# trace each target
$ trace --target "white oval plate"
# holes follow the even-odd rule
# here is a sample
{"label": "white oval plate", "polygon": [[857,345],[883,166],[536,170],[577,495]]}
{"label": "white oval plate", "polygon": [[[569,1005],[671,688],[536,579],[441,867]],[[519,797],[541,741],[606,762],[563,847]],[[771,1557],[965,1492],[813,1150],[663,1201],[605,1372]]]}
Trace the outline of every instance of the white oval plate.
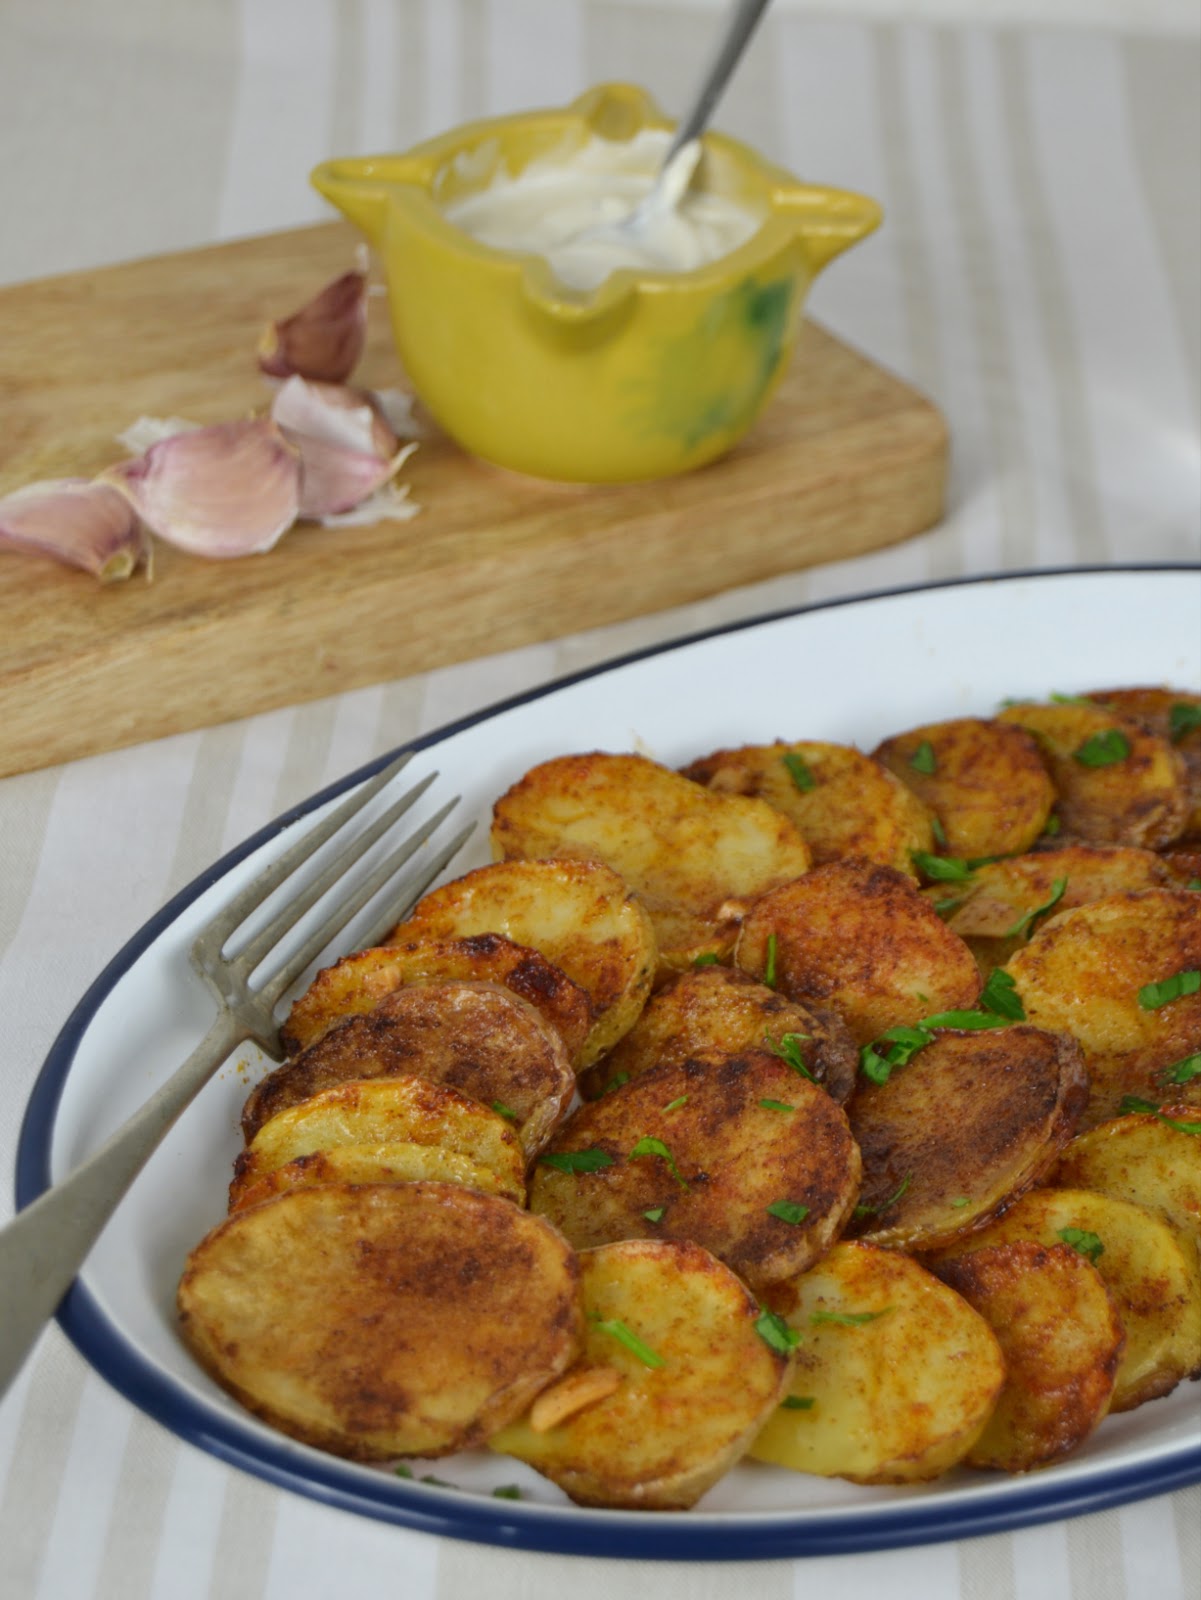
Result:
{"label": "white oval plate", "polygon": [[[449,1536],[535,1549],[632,1557],[738,1559],[883,1548],[967,1536],[1094,1510],[1201,1480],[1201,1402],[1196,1385],[1105,1423],[1069,1461],[1023,1479],[957,1471],[929,1486],[872,1490],[753,1464],[738,1466],[688,1514],[582,1510],[523,1465],[480,1452],[417,1467],[454,1486],[439,1487],[333,1458],[280,1436],[245,1413],[196,1367],[174,1331],[174,1290],[185,1256],[223,1213],[242,1100],[261,1060],[249,1046],[230,1061],[186,1112],[132,1189],[59,1312],[59,1320],[85,1357],[131,1401],[184,1438],[254,1474],[343,1509]],[[1201,681],[1201,567],[1008,575],[866,597],[764,619],[639,655],[525,695],[418,741],[409,774],[439,769],[426,809],[456,791],[482,826],[454,873],[487,859],[487,823],[494,798],[536,761],[569,751],[642,749],[673,766],[717,747],[788,737],[854,742],[862,748],[917,722],[992,712],[1002,698],[1156,682],[1195,688]],[[27,1110],[18,1156],[18,1204],[22,1206],[90,1154],[196,1045],[211,1019],[211,1001],[188,967],[187,949],[198,928],[279,850],[288,830],[383,764],[382,758],[263,830],[185,889],[117,955],[80,1002],[47,1059]],[[493,1498],[494,1488],[518,1484],[521,1500]]]}

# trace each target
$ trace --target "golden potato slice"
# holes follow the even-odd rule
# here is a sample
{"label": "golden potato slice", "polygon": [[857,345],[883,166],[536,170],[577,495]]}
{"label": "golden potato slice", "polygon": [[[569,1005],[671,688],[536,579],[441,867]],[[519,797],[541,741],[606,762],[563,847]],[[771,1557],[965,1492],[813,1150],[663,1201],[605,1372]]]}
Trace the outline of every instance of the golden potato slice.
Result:
{"label": "golden potato slice", "polygon": [[[580,1259],[583,1301],[587,1317],[584,1352],[574,1373],[615,1368],[621,1377],[616,1387],[546,1431],[536,1430],[526,1418],[491,1436],[489,1448],[526,1461],[580,1504],[618,1507],[680,1509],[693,1505],[743,1454],[787,1386],[791,1363],[755,1331],[761,1310],[738,1278],[704,1248],[686,1242],[629,1240],[582,1252]],[[644,1353],[629,1348],[627,1333]]]}
{"label": "golden potato slice", "polygon": [[939,884],[925,891],[950,929],[966,941],[985,976],[1023,946],[1047,917],[1125,890],[1176,886],[1173,870],[1154,852],[1117,845],[1074,843],[1045,849],[980,866],[964,884]]}
{"label": "golden potato slice", "polygon": [[[1082,1126],[1091,1126],[1116,1114],[1125,1095],[1156,1099],[1160,1076],[1170,1065],[1201,1048],[1201,989],[1187,992],[1201,966],[1201,897],[1192,891],[1154,888],[1111,895],[1049,919],[1007,965],[1031,1024],[1069,1033],[1081,1043],[1092,1087]],[[1201,1080],[1179,1090],[1186,1104],[1201,1091]],[[1165,1000],[1178,983],[1182,993]]]}
{"label": "golden potato slice", "polygon": [[933,1012],[970,1008],[979,996],[981,981],[974,959],[964,942],[947,928],[910,879],[893,869],[850,859],[817,867],[805,876],[763,896],[746,917],[735,949],[735,964],[805,1006],[832,1007],[841,1015],[858,1045],[869,1042],[893,1025],[912,1023]]}
{"label": "golden potato slice", "polygon": [[936,1267],[937,1275],[983,1316],[996,1335],[1005,1359],[1006,1379],[996,1407],[966,1459],[973,1466],[1021,1473],[1063,1458],[1088,1437],[1109,1410],[1125,1336],[1116,1307],[1098,1272],[1079,1252],[1064,1244],[1046,1248],[1032,1240],[1018,1240],[973,1251]]}
{"label": "golden potato slice", "polygon": [[851,856],[887,865],[914,877],[912,852],[933,852],[935,843],[930,813],[918,798],[881,765],[851,746],[811,741],[777,743],[716,751],[684,767],[684,775],[718,793],[761,797],[789,818],[808,844],[814,864]]}
{"label": "golden potato slice", "polygon": [[508,990],[489,983],[432,983],[407,985],[388,996],[369,1013],[344,1019],[299,1056],[270,1072],[252,1092],[243,1110],[242,1126],[248,1140],[277,1112],[337,1083],[407,1074],[450,1086],[488,1106],[507,1108],[527,1156],[540,1150],[566,1111],[574,1092],[575,1078],[560,1038],[533,1007]]}
{"label": "golden potato slice", "polygon": [[579,1078],[579,1089],[585,1099],[593,1099],[666,1061],[679,1062],[703,1050],[734,1054],[768,1044],[776,1048],[789,1034],[812,1076],[840,1103],[846,1102],[854,1085],[858,1060],[856,1048],[843,1023],[833,1012],[815,1013],[764,986],[742,971],[710,965],[680,975],[653,995],[636,1023],[607,1057]]}
{"label": "golden potato slice", "polygon": [[704,1245],[755,1288],[798,1272],[824,1252],[840,1234],[859,1190],[860,1160],[843,1111],[832,1098],[773,1054],[756,1050],[734,1055],[707,1053],[657,1067],[571,1114],[539,1161],[530,1181],[530,1207],[555,1223],[579,1250],[629,1237],[686,1239]]}
{"label": "golden potato slice", "polygon": [[523,1177],[503,1176],[461,1154],[429,1145],[401,1142],[373,1144],[344,1144],[312,1151],[258,1175],[249,1167],[231,1183],[229,1211],[259,1204],[288,1189],[318,1184],[434,1181],[455,1183],[523,1205],[526,1197]]}
{"label": "golden potato slice", "polygon": [[245,1203],[245,1194],[267,1175],[289,1164],[321,1154],[337,1162],[335,1152],[344,1147],[419,1147],[465,1163],[461,1171],[479,1167],[494,1174],[498,1191],[518,1198],[524,1194],[525,1154],[508,1119],[450,1086],[401,1073],[387,1078],[342,1082],[314,1093],[263,1121],[245,1150],[237,1156],[229,1207]]}
{"label": "golden potato slice", "polygon": [[232,1216],[212,1231],[190,1255],[176,1296],[182,1333],[202,1365],[242,1404],[287,1434],[334,1453],[365,1461],[407,1455],[433,1456],[476,1445],[523,1412],[536,1394],[569,1367],[580,1352],[582,1333],[577,1259],[553,1228],[505,1200],[451,1184],[425,1183],[301,1187]]}
{"label": "golden potato slice", "polygon": [[1158,1114],[1134,1113],[1101,1123],[1067,1144],[1051,1180],[1058,1186],[1091,1190],[1143,1205],[1159,1213],[1180,1232],[1193,1238],[1201,1250],[1201,1137],[1171,1126],[1173,1121],[1201,1126],[1197,1108],[1166,1104]]}
{"label": "golden potato slice", "polygon": [[1186,829],[1188,833],[1201,835],[1201,693],[1162,686],[1146,686],[1090,691],[1085,698],[1137,723],[1150,733],[1171,743],[1181,758],[1185,767],[1190,809]]}
{"label": "golden potato slice", "polygon": [[1050,1246],[1066,1242],[1090,1258],[1113,1297],[1126,1337],[1110,1408],[1114,1412],[1128,1410],[1171,1391],[1181,1380],[1201,1371],[1201,1285],[1195,1259],[1190,1260],[1180,1240],[1161,1217],[1142,1206],[1083,1189],[1048,1189],[1030,1191],[966,1245],[952,1246],[949,1256],[1024,1239]]}
{"label": "golden potato slice", "polygon": [[414,936],[455,937],[496,931],[541,953],[586,993],[591,1006],[590,1025],[584,1043],[571,1053],[579,1069],[591,1064],[633,1025],[650,991],[657,959],[654,930],[646,913],[623,880],[601,861],[539,860],[496,863],[473,871],[425,895],[408,920],[392,931],[395,941]]}
{"label": "golden potato slice", "polygon": [[809,847],[791,822],[763,800],[716,794],[643,756],[597,753],[557,758],[534,767],[494,804],[492,848],[499,858],[575,856],[605,861],[636,891],[654,925],[661,969],[683,970],[703,953],[728,954],[747,905],[760,895],[808,870]]}
{"label": "golden potato slice", "polygon": [[486,929],[467,937],[416,938],[351,954],[317,974],[307,991],[295,1001],[280,1034],[289,1056],[299,1054],[345,1017],[369,1011],[388,995],[406,984],[431,981],[478,981],[499,983],[535,1007],[562,1037],[569,1056],[575,1061],[593,1024],[589,995],[542,954]]}
{"label": "golden potato slice", "polygon": [[1026,851],[1045,829],[1056,795],[1035,739],[1022,728],[992,720],[964,718],[917,727],[883,741],[874,752],[874,758],[895,774],[940,819],[946,852],[961,859]]}
{"label": "golden potato slice", "polygon": [[1039,742],[1056,790],[1056,813],[1064,833],[1091,841],[1112,842],[1155,850],[1183,834],[1189,813],[1187,782],[1182,758],[1168,741],[1147,733],[1137,723],[1092,705],[1073,703],[1020,704],[1002,709],[997,720],[1026,728]]}
{"label": "golden potato slice", "polygon": [[1001,1391],[1005,1372],[1000,1346],[986,1321],[960,1297],[912,1259],[865,1243],[838,1243],[818,1265],[772,1294],[800,1337],[790,1393],[751,1446],[751,1457],[810,1474],[841,1477],[863,1484],[897,1484],[934,1479],[960,1461],[976,1441]]}
{"label": "golden potato slice", "polygon": [[1072,1135],[1087,1097],[1088,1084],[1079,1047],[1071,1040],[1023,1024],[983,1031],[939,1031],[883,1084],[862,1081],[849,1108],[851,1127],[863,1160],[863,1186],[851,1229],[879,1245],[919,1251],[931,1249],[977,1229],[1013,1199],[1045,1176]]}

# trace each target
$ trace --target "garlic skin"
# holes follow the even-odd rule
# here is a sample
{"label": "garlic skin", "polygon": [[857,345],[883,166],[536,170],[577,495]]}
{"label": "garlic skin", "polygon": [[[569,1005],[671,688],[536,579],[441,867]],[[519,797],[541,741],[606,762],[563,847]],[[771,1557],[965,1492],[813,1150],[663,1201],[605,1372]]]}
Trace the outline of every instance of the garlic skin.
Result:
{"label": "garlic skin", "polygon": [[264,417],[194,428],[160,440],[139,457],[107,469],[101,479],[118,489],[153,533],[181,549],[200,556],[224,559],[265,552],[274,546],[299,515],[301,487],[300,455],[274,423]]}
{"label": "garlic skin", "polygon": [[355,389],[292,377],[276,392],[271,409],[272,419],[301,456],[300,516],[319,521],[352,511],[386,485],[415,446],[399,447],[399,442],[370,395]]}
{"label": "garlic skin", "polygon": [[115,488],[105,483],[79,478],[39,481],[0,499],[0,548],[45,555],[93,574],[102,584],[125,579],[149,556],[148,540],[134,508]]}
{"label": "garlic skin", "polygon": [[327,284],[312,300],[284,320],[271,323],[259,339],[258,362],[261,370],[270,377],[286,378],[294,375],[339,384],[349,377],[361,357],[365,345],[367,325],[367,276],[365,260],[361,256],[358,267]]}

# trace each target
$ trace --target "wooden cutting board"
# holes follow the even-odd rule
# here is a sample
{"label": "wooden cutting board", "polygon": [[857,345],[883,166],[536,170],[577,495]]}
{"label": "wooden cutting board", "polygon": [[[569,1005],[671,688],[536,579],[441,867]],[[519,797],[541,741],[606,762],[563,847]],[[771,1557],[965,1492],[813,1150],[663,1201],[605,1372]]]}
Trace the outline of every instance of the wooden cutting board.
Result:
{"label": "wooden cutting board", "polygon": [[[270,554],[229,562],[202,561],[156,543],[153,576],[102,587],[88,576],[29,555],[0,553],[0,775],[23,771],[679,605],[728,588],[894,543],[929,527],[941,514],[948,451],[944,420],[929,400],[809,322],[785,382],[751,436],[727,459],[686,477],[633,486],[582,488],[524,479],[475,461],[441,436],[426,440],[403,472],[422,511],[413,521],[337,530],[298,525]],[[269,395],[253,360],[258,335],[271,318],[287,314],[352,261],[353,232],[335,223],[0,290],[0,494],[39,478],[94,473],[123,455],[114,437],[141,414],[213,422],[261,408]],[[404,382],[390,342],[382,295],[372,298],[370,345],[355,380],[380,389]]]}

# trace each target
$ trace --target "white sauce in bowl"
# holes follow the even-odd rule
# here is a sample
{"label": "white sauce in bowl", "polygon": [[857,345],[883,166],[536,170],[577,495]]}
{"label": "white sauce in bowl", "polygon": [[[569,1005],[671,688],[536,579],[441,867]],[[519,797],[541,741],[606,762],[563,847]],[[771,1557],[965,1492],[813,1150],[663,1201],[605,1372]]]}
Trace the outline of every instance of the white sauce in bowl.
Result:
{"label": "white sauce in bowl", "polygon": [[665,131],[647,129],[625,143],[595,138],[569,154],[535,160],[514,177],[501,170],[488,187],[449,204],[442,212],[446,219],[491,248],[543,255],[562,284],[583,291],[594,289],[619,267],[680,274],[723,257],[754,235],[764,216],[721,194],[691,191],[687,186],[699,155],[698,145],[685,146],[678,154],[656,203],[631,221],[631,215],[653,190],[670,137]]}

